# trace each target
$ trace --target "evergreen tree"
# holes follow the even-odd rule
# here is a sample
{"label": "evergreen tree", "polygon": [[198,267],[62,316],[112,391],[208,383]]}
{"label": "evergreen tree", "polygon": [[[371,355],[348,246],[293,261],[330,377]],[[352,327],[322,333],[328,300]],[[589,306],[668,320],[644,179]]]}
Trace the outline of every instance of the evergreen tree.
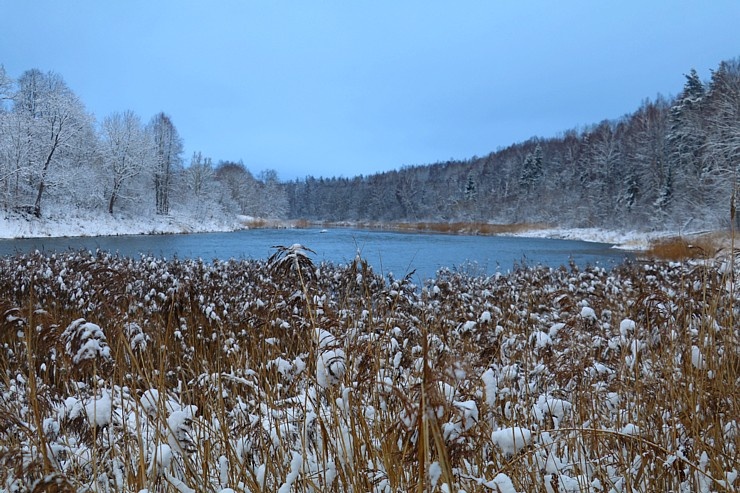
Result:
{"label": "evergreen tree", "polygon": [[661,223],[664,223],[667,217],[669,208],[673,200],[673,175],[672,168],[669,167],[667,174],[658,196],[654,203],[655,208]]}
{"label": "evergreen tree", "polygon": [[465,200],[470,202],[475,200],[478,194],[476,184],[474,179],[472,173],[469,173],[464,193]]}
{"label": "evergreen tree", "polygon": [[669,132],[667,136],[667,141],[671,149],[671,157],[679,168],[697,177],[701,174],[702,162],[701,153],[704,141],[704,125],[703,104],[706,93],[705,88],[696,71],[692,69],[686,77],[684,89],[671,107],[669,121]]}
{"label": "evergreen tree", "polygon": [[531,193],[540,180],[543,174],[543,166],[542,149],[539,143],[538,143],[533,152],[527,154],[523,163],[520,178],[520,184],[521,186],[527,194]]}

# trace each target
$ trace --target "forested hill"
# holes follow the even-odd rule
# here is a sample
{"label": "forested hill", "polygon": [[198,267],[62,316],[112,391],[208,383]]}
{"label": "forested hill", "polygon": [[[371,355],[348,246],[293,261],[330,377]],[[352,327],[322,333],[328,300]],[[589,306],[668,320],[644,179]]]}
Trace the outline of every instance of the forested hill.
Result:
{"label": "forested hill", "polygon": [[702,81],[693,69],[687,76],[683,90],[675,99],[659,98],[645,101],[635,112],[613,121],[604,121],[581,131],[570,130],[555,138],[534,138],[481,157],[414,167],[364,177],[321,179],[311,177],[286,184],[290,217],[317,220],[439,221],[540,222],[563,226],[652,229],[721,227],[730,224],[732,196],[737,192],[740,164],[740,58],[720,63],[708,82]]}
{"label": "forested hill", "polygon": [[132,111],[110,114],[97,121],[60,75],[31,68],[14,81],[0,64],[0,214],[5,217],[52,220],[65,216],[92,217],[107,214],[124,221],[132,217],[180,216],[195,221],[232,220],[238,214],[258,217],[342,221],[480,221],[497,223],[544,222],[554,226],[597,226],[615,229],[699,229],[729,225],[731,200],[737,190],[740,161],[740,58],[721,63],[708,81],[702,81],[694,70],[687,75],[684,88],[675,99],[657,98],[617,121],[605,121],[581,131],[568,131],[555,138],[535,138],[492,153],[487,156],[414,167],[364,177],[320,179],[311,178],[282,184],[273,169],[254,174],[242,162],[220,161],[214,165],[212,159],[196,151],[187,165],[183,159],[183,143],[171,116],[158,112],[146,123]]}

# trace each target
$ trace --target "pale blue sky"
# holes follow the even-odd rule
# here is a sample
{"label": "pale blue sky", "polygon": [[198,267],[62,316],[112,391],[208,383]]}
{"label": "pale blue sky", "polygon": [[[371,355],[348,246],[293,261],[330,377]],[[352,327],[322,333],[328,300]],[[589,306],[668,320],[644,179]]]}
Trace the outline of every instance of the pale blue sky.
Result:
{"label": "pale blue sky", "polygon": [[281,179],[314,176],[351,176],[483,154],[533,136],[553,136],[562,131],[634,111],[645,98],[676,94],[684,84],[683,74],[695,67],[705,80],[721,60],[740,56],[740,0],[684,1],[512,1],[352,1],[183,1],[165,0],[104,1],[0,0],[0,62],[14,78],[30,67],[60,73],[98,120],[115,111],[134,110],[145,121],[160,110],[170,114],[185,142],[185,161],[198,149],[215,160],[243,160],[250,170],[276,169]]}

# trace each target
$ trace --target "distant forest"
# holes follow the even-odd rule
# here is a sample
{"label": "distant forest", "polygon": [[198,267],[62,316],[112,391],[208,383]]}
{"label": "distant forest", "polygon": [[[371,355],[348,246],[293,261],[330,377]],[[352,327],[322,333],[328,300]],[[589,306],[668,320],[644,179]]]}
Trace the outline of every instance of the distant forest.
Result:
{"label": "distant forest", "polygon": [[11,215],[44,216],[49,211],[94,210],[123,215],[151,215],[186,214],[194,218],[233,217],[234,213],[259,217],[336,221],[466,221],[500,223],[543,223],[563,227],[601,227],[615,229],[695,229],[727,227],[733,218],[740,166],[740,58],[722,62],[706,82],[692,69],[687,75],[683,90],[674,98],[660,97],[645,101],[635,112],[578,130],[569,130],[554,138],[533,138],[477,158],[408,167],[389,172],[351,178],[308,178],[282,183],[273,169],[254,174],[241,162],[217,161],[195,152],[187,164],[182,158],[183,144],[172,119],[163,112],[144,123],[134,112],[115,113],[97,122],[58,74],[31,69],[13,81],[0,65],[0,210]]}
{"label": "distant forest", "polygon": [[616,120],[606,120],[582,130],[570,130],[555,138],[534,138],[491,153],[463,161],[448,161],[356,178],[309,178],[286,184],[290,216],[316,220],[350,221],[363,220],[392,221],[479,221],[499,223],[542,222],[558,226],[654,229],[673,228],[712,228],[728,226],[731,216],[731,203],[737,192],[740,167],[740,58],[720,63],[708,82],[702,82],[694,69],[687,75],[684,89],[673,100],[663,97],[644,101],[636,111]]}

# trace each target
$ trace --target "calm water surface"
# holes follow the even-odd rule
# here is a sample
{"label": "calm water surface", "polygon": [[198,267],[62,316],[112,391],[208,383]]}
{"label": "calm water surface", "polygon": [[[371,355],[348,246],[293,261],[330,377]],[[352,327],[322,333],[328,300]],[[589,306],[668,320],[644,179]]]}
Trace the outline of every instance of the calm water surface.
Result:
{"label": "calm water surface", "polygon": [[168,258],[201,258],[208,261],[215,259],[265,259],[275,252],[273,246],[299,243],[317,252],[312,257],[315,263],[326,261],[338,264],[350,262],[358,253],[371,264],[376,271],[386,275],[391,272],[397,279],[415,270],[414,279],[419,280],[434,277],[437,270],[443,267],[466,270],[477,273],[507,272],[517,264],[557,266],[568,264],[571,259],[580,266],[595,265],[610,267],[622,262],[630,255],[622,251],[611,249],[612,245],[568,240],[518,238],[489,236],[466,236],[368,231],[345,229],[320,230],[316,229],[299,229],[281,230],[262,229],[233,232],[178,235],[156,235],[77,238],[47,238],[8,240],[0,240],[0,256],[37,250],[47,253],[84,249],[91,250],[101,249],[136,258],[143,254]]}

